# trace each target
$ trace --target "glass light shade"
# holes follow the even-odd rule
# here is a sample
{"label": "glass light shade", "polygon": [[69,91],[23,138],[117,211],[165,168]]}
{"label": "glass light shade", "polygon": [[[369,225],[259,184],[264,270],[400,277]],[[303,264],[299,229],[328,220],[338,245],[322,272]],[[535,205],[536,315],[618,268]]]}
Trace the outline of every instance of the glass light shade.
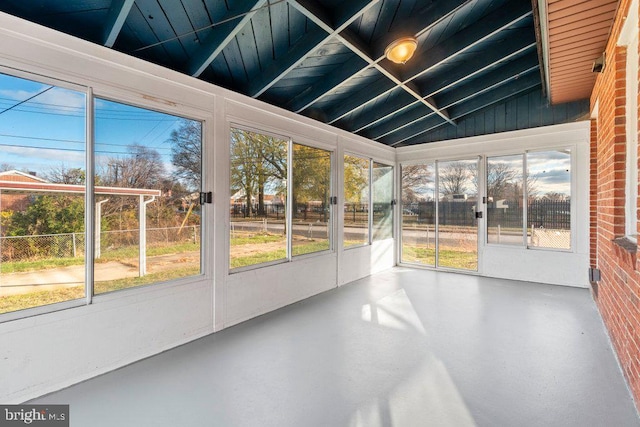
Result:
{"label": "glass light shade", "polygon": [[417,40],[412,37],[406,37],[393,41],[385,50],[385,55],[387,59],[395,63],[403,64],[407,62],[413,55],[417,47]]}

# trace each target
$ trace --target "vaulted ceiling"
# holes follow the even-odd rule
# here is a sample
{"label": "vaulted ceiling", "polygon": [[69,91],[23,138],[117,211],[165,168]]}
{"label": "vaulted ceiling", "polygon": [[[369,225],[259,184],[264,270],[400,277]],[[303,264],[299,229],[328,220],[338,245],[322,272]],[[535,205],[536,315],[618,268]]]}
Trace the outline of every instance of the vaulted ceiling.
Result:
{"label": "vaulted ceiling", "polygon": [[[409,145],[434,140],[436,133],[444,135],[459,128],[461,123],[478,112],[523,96],[542,98],[542,81],[531,0],[118,0],[3,0],[0,5],[2,11],[158,64],[321,121],[391,146]],[[394,64],[385,58],[384,51],[389,42],[404,36],[416,36],[419,46],[414,57],[404,65]]]}

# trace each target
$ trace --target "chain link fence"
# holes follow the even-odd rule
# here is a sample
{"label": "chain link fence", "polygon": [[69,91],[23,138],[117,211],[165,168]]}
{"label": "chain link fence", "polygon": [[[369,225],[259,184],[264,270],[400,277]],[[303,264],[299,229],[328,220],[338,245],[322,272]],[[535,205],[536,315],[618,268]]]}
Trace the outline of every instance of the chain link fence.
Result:
{"label": "chain link fence", "polygon": [[[0,237],[0,261],[7,262],[28,261],[55,258],[65,258],[84,257],[85,249],[85,236],[83,232],[49,235],[15,236]],[[199,244],[201,239],[200,226],[193,226],[162,228],[150,228],[146,230],[146,247],[155,247],[183,243],[190,243]],[[137,247],[139,243],[139,229],[103,231],[98,239],[100,243],[100,252],[104,252],[129,247]]]}

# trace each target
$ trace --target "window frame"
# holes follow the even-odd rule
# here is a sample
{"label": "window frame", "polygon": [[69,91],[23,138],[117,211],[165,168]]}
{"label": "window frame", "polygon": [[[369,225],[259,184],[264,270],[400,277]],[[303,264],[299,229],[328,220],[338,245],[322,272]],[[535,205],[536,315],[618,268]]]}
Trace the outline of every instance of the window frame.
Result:
{"label": "window frame", "polygon": [[[336,182],[335,175],[336,161],[336,149],[328,147],[321,143],[313,142],[312,140],[295,135],[286,136],[293,133],[265,126],[248,124],[243,120],[235,118],[227,117],[226,124],[226,130],[227,140],[230,148],[232,128],[244,131],[257,133],[279,138],[287,142],[287,187],[286,191],[287,197],[285,208],[286,217],[285,222],[287,230],[286,243],[286,257],[281,259],[232,268],[231,263],[231,217],[228,221],[229,230],[226,236],[227,241],[226,246],[227,255],[226,266],[228,275],[233,275],[261,268],[290,263],[335,252],[336,251],[335,232],[336,215],[335,204],[330,204],[329,225],[329,249],[298,255],[293,255],[292,245],[293,237],[292,229],[293,215],[292,195],[293,189],[293,148],[294,144],[325,151],[330,154],[330,194],[334,194]],[[227,201],[231,198],[230,174],[232,169],[229,169],[229,185],[227,185]],[[231,151],[229,149],[227,162],[230,166],[231,160]],[[228,206],[224,209],[229,210]]]}
{"label": "window frame", "polygon": [[[347,151],[344,151],[343,156],[343,168],[342,173],[343,179],[342,188],[343,200],[344,198],[344,188],[345,184],[344,175],[345,165],[344,158],[348,156],[357,158],[368,161],[368,179],[367,192],[368,196],[367,200],[367,222],[368,220],[367,229],[367,240],[362,243],[346,246],[344,245],[345,239],[345,235],[344,231],[346,226],[344,220],[342,222],[342,242],[341,242],[343,250],[352,250],[350,249],[360,248],[372,245],[372,224],[373,220],[372,205],[372,164],[374,160],[369,156],[362,155]],[[344,211],[344,202],[342,208]]]}
{"label": "window frame", "polygon": [[145,93],[134,95],[130,92],[113,87],[99,87],[94,84],[81,84],[20,69],[0,65],[0,73],[13,77],[50,85],[82,93],[85,97],[85,115],[84,119],[85,133],[85,150],[84,217],[85,257],[84,262],[85,296],[80,298],[18,310],[0,313],[0,323],[8,322],[56,312],[63,310],[91,305],[97,302],[105,302],[137,295],[142,295],[161,289],[169,289],[207,280],[213,278],[213,267],[206,265],[204,261],[212,251],[211,245],[213,230],[208,224],[209,218],[213,216],[213,205],[209,208],[202,207],[201,215],[200,274],[136,286],[94,295],[94,267],[95,191],[95,100],[99,98],[106,100],[200,122],[201,126],[201,191],[213,185],[213,150],[207,147],[206,141],[211,139],[212,119],[210,112],[182,105],[174,108],[170,102],[163,102],[151,94]]}
{"label": "window frame", "polygon": [[[572,145],[558,145],[553,146],[522,150],[514,152],[512,151],[487,154],[484,155],[484,162],[485,172],[483,178],[485,182],[485,186],[484,197],[488,197],[486,182],[487,182],[488,164],[489,157],[523,156],[523,169],[522,173],[523,191],[523,196],[522,200],[523,206],[523,240],[522,245],[508,245],[500,243],[488,242],[488,221],[485,221],[485,244],[492,247],[513,248],[511,249],[520,248],[529,250],[574,253],[576,250],[576,235],[575,231],[577,226],[575,211],[576,180],[575,176],[576,166],[576,147]],[[535,153],[553,152],[555,151],[569,151],[570,160],[570,175],[569,179],[570,197],[570,243],[569,248],[556,248],[533,246],[528,244],[528,191],[526,183],[529,174],[528,161],[528,154]]]}
{"label": "window frame", "polygon": [[[186,109],[188,115],[177,109],[166,108],[166,106],[149,101],[147,97],[139,98],[129,94],[125,96],[109,90],[94,90],[90,88],[92,94],[91,99],[86,101],[91,104],[92,114],[87,132],[91,131],[91,138],[87,144],[87,157],[91,151],[92,159],[87,158],[87,162],[91,159],[91,174],[87,173],[87,182],[91,180],[92,188],[95,188],[94,178],[95,174],[95,128],[95,101],[102,100],[123,105],[130,107],[143,109],[162,114],[170,115],[182,119],[196,121],[201,124],[201,142],[200,185],[199,193],[208,188],[205,178],[207,150],[205,142],[208,129],[207,122],[210,120],[206,114]],[[180,283],[190,283],[197,280],[201,280],[210,277],[211,273],[207,274],[206,267],[204,262],[206,250],[205,245],[210,245],[205,237],[207,233],[207,217],[213,213],[207,213],[207,204],[201,204],[200,243],[200,273],[188,276],[130,287],[98,294],[94,292],[95,279],[91,281],[92,298],[106,299],[113,294],[118,294],[124,291],[140,290],[165,284]],[[87,210],[91,215],[92,236],[95,236],[95,210],[92,208]],[[95,249],[95,238],[91,237],[91,264],[94,265],[93,260]],[[90,187],[86,187],[86,192],[92,199],[93,205],[95,205],[95,191],[87,191]],[[93,268],[91,273],[93,277]]]}

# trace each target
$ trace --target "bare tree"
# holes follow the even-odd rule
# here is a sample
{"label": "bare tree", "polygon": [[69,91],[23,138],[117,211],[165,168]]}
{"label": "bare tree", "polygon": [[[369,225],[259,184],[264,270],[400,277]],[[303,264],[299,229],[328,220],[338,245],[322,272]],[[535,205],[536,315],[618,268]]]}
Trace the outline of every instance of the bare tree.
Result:
{"label": "bare tree", "polygon": [[427,164],[418,164],[414,165],[403,165],[401,169],[402,200],[403,204],[407,204],[418,201],[420,198],[418,189],[425,186],[429,183],[433,183],[433,174]]}
{"label": "bare tree", "polygon": [[100,175],[101,181],[104,185],[131,188],[160,188],[166,176],[163,163],[160,155],[156,150],[137,144],[128,145],[128,151],[127,155],[119,157],[110,157],[107,162]]}
{"label": "bare tree", "polygon": [[15,170],[15,166],[12,165],[8,163],[1,163],[0,166],[0,172],[4,172],[8,171]]}
{"label": "bare tree", "polygon": [[43,177],[47,180],[54,183],[80,185],[84,184],[86,175],[84,170],[81,168],[70,168],[65,166],[62,162],[60,165],[52,167],[48,171],[44,173]]}
{"label": "bare tree", "polygon": [[468,185],[472,179],[472,175],[470,172],[468,163],[462,162],[450,162],[445,167],[440,170],[439,177],[439,182],[443,195],[465,194],[468,189]]}
{"label": "bare tree", "polygon": [[514,186],[521,182],[521,175],[522,171],[507,163],[497,162],[488,162],[487,171],[487,195],[495,200],[508,198],[514,196],[513,192]]}
{"label": "bare tree", "polygon": [[172,162],[176,169],[174,175],[179,179],[183,180],[186,186],[193,191],[199,191],[201,184],[202,154],[202,127],[200,122],[185,119],[181,122],[180,126],[177,130],[173,130],[168,140],[171,144],[172,158]]}

